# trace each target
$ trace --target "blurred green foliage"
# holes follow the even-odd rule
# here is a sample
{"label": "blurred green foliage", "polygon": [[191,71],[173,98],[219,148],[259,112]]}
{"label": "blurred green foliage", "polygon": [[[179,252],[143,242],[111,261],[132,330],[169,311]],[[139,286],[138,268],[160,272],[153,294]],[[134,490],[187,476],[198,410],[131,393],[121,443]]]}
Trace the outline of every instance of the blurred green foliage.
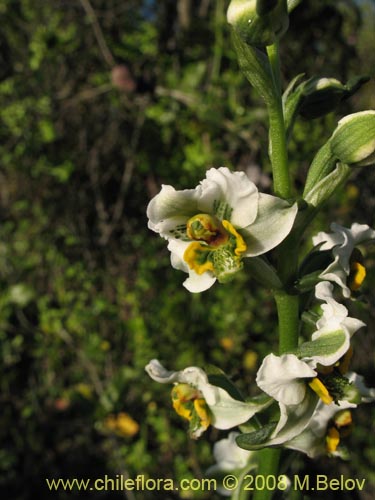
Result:
{"label": "blurred green foliage", "polygon": [[[147,229],[146,205],[165,182],[179,188],[194,187],[209,166],[223,165],[257,174],[261,189],[268,190],[270,170],[267,155],[267,116],[258,96],[250,89],[238,69],[225,16],[227,2],[223,0],[147,0],[55,0],[0,0],[0,195],[1,199],[0,260],[1,423],[0,490],[9,499],[79,498],[82,492],[49,493],[44,478],[73,477],[134,476],[186,478],[202,477],[212,461],[212,444],[221,434],[212,429],[198,442],[189,441],[184,423],[171,411],[169,389],[150,381],[143,367],[154,356],[162,360],[169,369],[216,364],[233,377],[245,395],[255,391],[254,377],[262,357],[276,345],[276,322],[272,297],[242,274],[231,285],[217,286],[199,296],[191,295],[182,287],[183,275],[171,268],[165,243]],[[370,2],[304,1],[294,12],[282,47],[285,83],[298,73],[335,77],[344,80],[357,74],[367,74],[375,67],[373,45],[374,5]],[[355,460],[347,464],[329,459],[315,463],[300,457],[293,462],[292,470],[368,478],[365,499],[374,494],[375,445],[369,438],[373,408],[361,409],[350,445]],[[370,169],[355,174],[350,184],[336,196],[313,226],[327,231],[330,220],[373,222],[375,174]],[[337,114],[310,122],[298,121],[290,148],[298,188],[303,183],[310,160],[337,124]],[[372,383],[374,308],[355,306],[370,327],[357,335],[355,363]],[[340,115],[375,106],[373,81],[340,109]],[[122,432],[108,425],[108,418],[125,413],[129,419]],[[92,492],[90,498],[121,498],[121,492]],[[212,493],[186,492],[184,498],[215,498]],[[157,492],[135,492],[127,498],[156,498]],[[374,269],[367,279],[368,292],[375,283]],[[178,496],[161,492],[160,497],[174,499]],[[368,253],[368,262],[374,264],[374,254]]]}

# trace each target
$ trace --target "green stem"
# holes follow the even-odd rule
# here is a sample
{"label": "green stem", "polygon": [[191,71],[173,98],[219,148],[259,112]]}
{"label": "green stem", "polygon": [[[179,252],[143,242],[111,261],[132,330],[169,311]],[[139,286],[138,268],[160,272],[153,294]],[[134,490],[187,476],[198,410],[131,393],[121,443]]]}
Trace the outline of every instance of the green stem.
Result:
{"label": "green stem", "polygon": [[283,112],[281,92],[279,53],[278,41],[275,44],[267,47],[268,56],[272,70],[274,89],[274,99],[268,103],[269,121],[270,128],[269,133],[269,153],[272,166],[274,185],[274,190],[277,195],[284,198],[291,198],[291,188],[289,175],[286,134]]}
{"label": "green stem", "polygon": [[[267,477],[272,476],[276,477],[278,469],[281,450],[276,448],[265,448],[259,452],[259,468],[256,475],[262,475],[267,482]],[[260,490],[255,490],[254,493],[253,500],[269,500],[272,498],[274,491],[265,489]]]}
{"label": "green stem", "polygon": [[[293,349],[298,346],[299,316],[299,297],[288,293],[289,286],[293,283],[296,274],[298,262],[298,242],[293,233],[280,245],[278,264],[278,274],[283,284],[284,288],[275,291],[275,298],[277,307],[279,324],[279,350],[280,354],[284,353]],[[266,48],[272,69],[275,94],[275,99],[268,106],[270,121],[270,156],[272,165],[275,193],[284,198],[291,198],[291,185],[289,176],[285,126],[283,113],[281,92],[278,44]],[[257,474],[267,477],[272,475],[277,477],[280,455],[280,449],[274,448],[266,448],[260,452],[260,462]],[[254,492],[254,500],[270,500],[274,493],[265,489]]]}
{"label": "green stem", "polygon": [[290,295],[280,292],[282,293],[276,293],[275,298],[277,307],[279,322],[279,355],[294,349],[298,346],[299,319],[298,315],[299,311],[299,299],[298,295]]}

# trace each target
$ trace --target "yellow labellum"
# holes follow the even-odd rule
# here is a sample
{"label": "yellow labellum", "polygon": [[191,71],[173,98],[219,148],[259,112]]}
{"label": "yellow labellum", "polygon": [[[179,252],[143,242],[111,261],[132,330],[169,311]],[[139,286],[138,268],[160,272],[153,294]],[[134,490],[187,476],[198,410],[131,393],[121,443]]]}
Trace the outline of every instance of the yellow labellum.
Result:
{"label": "yellow labellum", "polygon": [[204,253],[208,253],[212,251],[212,248],[205,246],[198,242],[192,242],[185,250],[183,258],[190,268],[200,275],[207,271],[214,271],[214,268],[212,262],[206,259],[203,263],[200,263],[200,257]]}
{"label": "yellow labellum", "polygon": [[328,430],[328,434],[326,437],[326,446],[328,453],[332,453],[336,451],[340,441],[340,436],[338,430],[333,427]]}
{"label": "yellow labellum", "polygon": [[350,281],[349,286],[352,291],[355,291],[359,289],[363,283],[365,279],[366,275],[366,268],[360,263],[356,261],[351,263],[350,270],[351,271],[349,281]]}
{"label": "yellow labellum", "polygon": [[207,406],[206,401],[202,398],[198,399],[194,399],[194,408],[196,412],[200,419],[200,423],[203,428],[207,429],[211,422],[211,420]]}
{"label": "yellow labellum", "polygon": [[222,224],[226,230],[236,238],[236,244],[235,253],[238,257],[239,256],[246,251],[247,247],[246,243],[242,237],[236,230],[230,222],[226,220],[222,220]]}
{"label": "yellow labellum", "polygon": [[188,224],[187,235],[192,238],[200,237],[201,241],[193,241],[186,249],[184,253],[183,258],[190,268],[200,275],[208,271],[219,273],[218,267],[216,270],[213,263],[208,254],[219,251],[228,244],[229,235],[234,236],[235,240],[235,248],[230,250],[234,254],[233,257],[237,264],[241,261],[239,257],[246,251],[247,246],[244,240],[229,221],[225,220],[217,222],[211,217],[207,215],[205,219],[203,214],[199,214],[189,220]]}
{"label": "yellow labellum", "polygon": [[346,427],[352,424],[352,415],[350,411],[348,410],[342,410],[335,415],[334,420],[335,425],[339,428]]}
{"label": "yellow labellum", "polygon": [[317,394],[322,401],[323,403],[328,404],[332,403],[333,399],[330,395],[327,389],[322,382],[317,378],[315,378],[309,382],[309,385],[313,391]]}

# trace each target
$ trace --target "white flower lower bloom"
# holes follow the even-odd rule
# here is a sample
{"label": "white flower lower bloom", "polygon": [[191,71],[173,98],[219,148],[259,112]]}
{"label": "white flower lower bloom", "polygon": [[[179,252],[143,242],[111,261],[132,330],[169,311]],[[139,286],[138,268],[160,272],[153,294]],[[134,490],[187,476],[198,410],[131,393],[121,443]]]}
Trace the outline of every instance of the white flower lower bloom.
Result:
{"label": "white flower lower bloom", "polygon": [[250,181],[244,172],[233,172],[224,167],[217,169],[212,168],[206,172],[206,178],[194,189],[177,191],[171,186],[163,185],[160,193],[151,200],[147,209],[148,227],[169,241],[168,248],[171,253],[171,262],[173,267],[188,273],[190,277],[185,280],[184,285],[190,292],[200,292],[211,287],[216,280],[223,282],[228,281],[243,265],[242,258],[260,256],[272,249],[282,242],[291,230],[298,210],[297,204],[291,205],[283,199],[260,193],[254,183]]}
{"label": "white flower lower bloom", "polygon": [[253,415],[269,405],[269,401],[257,402],[245,402],[234,399],[222,388],[209,383],[206,373],[198,367],[189,367],[180,371],[168,371],[161,365],[159,361],[154,359],[145,368],[150,377],[157,382],[174,384],[172,395],[173,405],[178,414],[190,421],[190,430],[192,437],[198,437],[206,430],[210,423],[218,429],[229,429],[237,426],[249,420]]}
{"label": "white flower lower bloom", "polygon": [[[205,475],[209,477],[219,477],[225,473],[231,472],[238,478],[238,485],[236,489],[241,486],[241,475],[248,474],[252,470],[257,468],[258,464],[257,453],[253,451],[249,451],[239,447],[236,442],[236,437],[241,434],[237,432],[230,432],[228,437],[220,440],[214,444],[213,453],[216,463],[207,470]],[[220,495],[227,496],[231,496],[234,498],[233,494],[234,490],[225,489],[224,487],[218,486],[217,490]]]}
{"label": "white flower lower bloom", "polygon": [[375,231],[367,225],[362,225],[357,223],[353,223],[350,229],[335,223],[331,224],[332,233],[319,232],[313,239],[313,245],[320,245],[319,250],[323,251],[332,250],[334,261],[319,275],[322,279],[334,282],[342,288],[343,294],[346,298],[350,297],[351,293],[359,288],[363,281],[366,273],[364,267],[356,257],[354,252],[357,245],[370,240],[375,241]]}
{"label": "white flower lower bloom", "polygon": [[241,434],[237,432],[230,432],[228,437],[220,440],[214,444],[213,453],[216,463],[206,471],[208,474],[216,471],[222,471],[226,472],[243,469],[248,466],[252,456],[254,458],[255,453],[251,451],[245,450],[239,447],[236,442],[236,437]]}

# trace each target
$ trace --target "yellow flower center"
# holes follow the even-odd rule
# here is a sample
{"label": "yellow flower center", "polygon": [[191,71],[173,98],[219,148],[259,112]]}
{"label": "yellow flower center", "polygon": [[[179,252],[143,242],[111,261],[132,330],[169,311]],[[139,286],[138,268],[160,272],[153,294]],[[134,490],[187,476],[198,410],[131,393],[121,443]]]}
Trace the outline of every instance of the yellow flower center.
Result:
{"label": "yellow flower center", "polygon": [[247,249],[246,243],[242,237],[229,221],[225,220],[221,221],[215,217],[207,214],[199,214],[188,220],[186,234],[193,241],[186,249],[183,258],[190,268],[200,275],[210,270],[220,281],[224,281],[228,279],[237,271],[242,268],[242,255]]}
{"label": "yellow flower center", "polygon": [[206,430],[210,424],[211,421],[209,409],[205,400],[202,396],[201,392],[188,384],[181,383],[174,386],[171,393],[173,406],[177,414],[181,416],[190,422],[195,420],[199,427]]}
{"label": "yellow flower center", "polygon": [[229,237],[220,220],[207,214],[198,214],[188,220],[186,231],[187,235],[191,240],[202,241],[213,247],[219,246],[227,241]]}
{"label": "yellow flower center", "polygon": [[313,378],[309,383],[310,388],[317,394],[324,404],[329,404],[333,402],[333,399],[329,393],[328,390],[318,377]]}

